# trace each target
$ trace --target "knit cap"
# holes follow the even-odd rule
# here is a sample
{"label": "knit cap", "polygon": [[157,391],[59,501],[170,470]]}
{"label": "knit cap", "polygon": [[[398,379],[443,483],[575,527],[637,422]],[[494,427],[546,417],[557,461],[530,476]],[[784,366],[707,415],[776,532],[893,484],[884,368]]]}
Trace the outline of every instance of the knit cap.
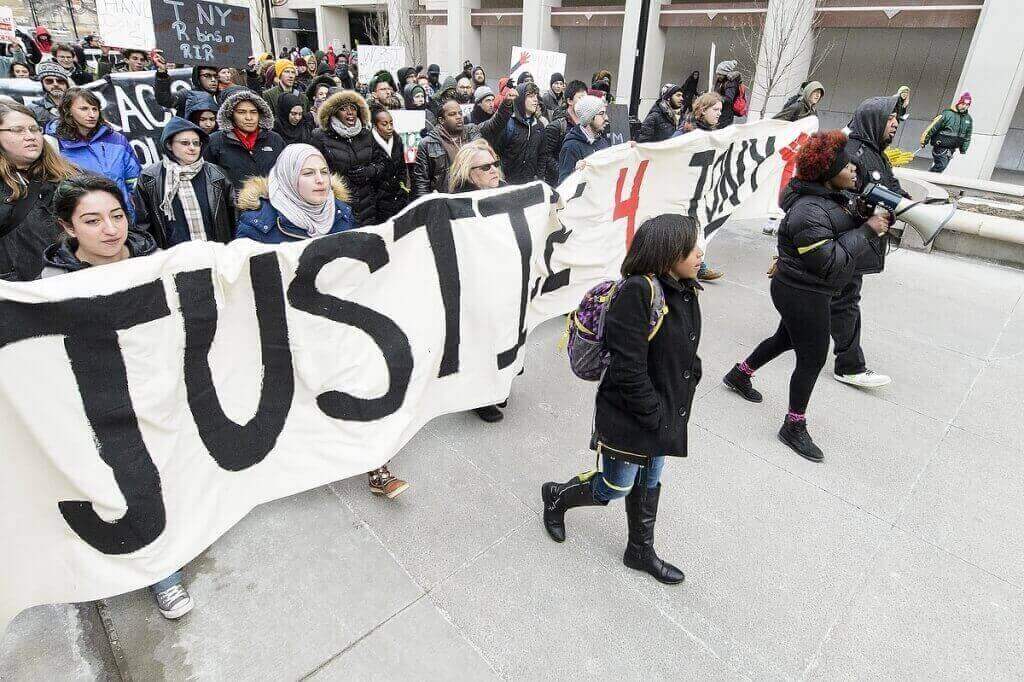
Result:
{"label": "knit cap", "polygon": [[295,63],[288,59],[279,59],[274,62],[275,77],[279,78],[284,70],[288,68],[296,69]]}
{"label": "knit cap", "polygon": [[[957,102],[957,106],[962,104],[971,105],[972,101],[972,97],[970,92],[964,92],[959,98]],[[37,70],[38,73],[38,67]]]}
{"label": "knit cap", "polygon": [[551,75],[550,80],[550,86],[557,82],[565,82],[565,77],[560,73],[556,72]]}
{"label": "knit cap", "polygon": [[494,93],[492,89],[487,86],[480,86],[475,89],[474,94],[474,101],[478,104],[488,97],[494,97]]}
{"label": "knit cap", "polygon": [[52,60],[48,60],[39,63],[36,67],[36,79],[41,82],[46,77],[56,77],[61,78],[70,84],[71,77],[67,70],[63,68],[60,64]]}
{"label": "knit cap", "polygon": [[574,110],[579,120],[581,126],[589,125],[598,114],[607,107],[603,99],[590,95],[586,95],[579,100],[574,106]]}

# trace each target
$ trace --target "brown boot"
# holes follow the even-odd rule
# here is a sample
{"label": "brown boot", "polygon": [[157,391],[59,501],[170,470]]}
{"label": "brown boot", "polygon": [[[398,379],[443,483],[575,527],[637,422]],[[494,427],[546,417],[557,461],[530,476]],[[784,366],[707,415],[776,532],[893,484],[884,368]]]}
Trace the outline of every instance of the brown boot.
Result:
{"label": "brown boot", "polygon": [[722,277],[724,273],[713,268],[707,267],[698,272],[698,280],[705,281],[713,281]]}
{"label": "brown boot", "polygon": [[406,490],[409,486],[407,482],[393,476],[390,472],[387,465],[381,467],[368,473],[369,485],[370,491],[376,495],[382,495],[389,499],[393,499]]}

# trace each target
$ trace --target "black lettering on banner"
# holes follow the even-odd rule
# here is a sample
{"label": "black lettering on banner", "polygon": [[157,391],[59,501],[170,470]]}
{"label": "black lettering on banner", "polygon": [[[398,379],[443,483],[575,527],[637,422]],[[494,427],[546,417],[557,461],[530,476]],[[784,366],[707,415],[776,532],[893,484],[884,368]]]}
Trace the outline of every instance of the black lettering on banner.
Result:
{"label": "black lettering on banner", "polygon": [[218,315],[210,268],[179,273],[175,277],[185,329],[184,376],[188,402],[201,439],[211,456],[221,468],[230,471],[242,471],[262,461],[275,446],[291,408],[294,392],[294,376],[281,274],[276,254],[272,252],[251,257],[249,263],[262,355],[262,382],[258,407],[254,416],[244,425],[237,424],[224,414],[213,380],[209,357],[217,329]]}
{"label": "black lettering on banner", "polygon": [[400,327],[390,318],[367,307],[317,291],[315,282],[320,271],[332,261],[342,258],[354,259],[366,264],[371,274],[388,264],[389,259],[385,243],[378,235],[353,231],[313,240],[301,254],[295,276],[288,289],[288,301],[296,309],[343,324],[358,328],[369,336],[379,348],[384,358],[389,376],[389,387],[383,396],[367,399],[336,390],[328,391],[317,396],[317,404],[323,413],[335,419],[364,422],[380,419],[397,411],[403,404],[413,369],[413,357],[408,337]]}
{"label": "black lettering on banner", "polygon": [[544,255],[544,262],[549,276],[544,279],[541,292],[545,294],[552,292],[569,284],[571,268],[566,268],[556,273],[552,271],[551,261],[555,244],[565,244],[573,230],[567,230],[559,220],[560,229],[549,234],[546,241]]}
{"label": "black lettering on banner", "polygon": [[544,202],[544,194],[543,187],[539,182],[507,193],[482,199],[478,203],[481,217],[488,217],[504,213],[508,215],[520,254],[522,275],[520,284],[521,290],[519,322],[517,340],[513,346],[497,355],[497,369],[503,369],[513,363],[526,339],[525,316],[529,290],[530,259],[532,255],[532,241],[524,209]]}
{"label": "black lettering on banner", "polygon": [[714,160],[715,155],[714,150],[707,150],[693,154],[689,162],[689,166],[701,169],[699,177],[689,204],[688,215],[695,218],[697,217],[697,211],[699,202],[703,194],[708,175],[709,170]]}
{"label": "black lettering on banner", "polygon": [[125,515],[110,523],[99,517],[90,501],[60,501],[57,506],[69,527],[88,544],[104,554],[117,555],[135,552],[156,540],[166,527],[166,513],[162,497],[160,476],[142,437],[129,391],[127,372],[117,332],[169,316],[163,284],[158,280],[109,295],[32,304],[0,300],[0,348],[15,342],[51,335],[62,336],[86,415],[94,435],[99,456],[111,469],[115,480],[126,502]]}
{"label": "black lettering on banner", "polygon": [[757,176],[757,172],[768,157],[772,156],[775,152],[775,146],[776,136],[769,136],[765,141],[765,151],[763,155],[759,154],[757,148],[757,139],[751,139],[749,151],[752,159],[755,161],[755,166],[751,174],[751,181],[752,191],[756,191],[758,187]]}
{"label": "black lettering on banner", "polygon": [[467,198],[434,198],[423,202],[396,217],[394,221],[394,241],[398,241],[420,227],[425,227],[435,264],[445,317],[445,337],[438,379],[459,372],[459,361],[461,305],[461,287],[458,260],[451,224],[452,219],[475,217],[472,207],[472,200]]}

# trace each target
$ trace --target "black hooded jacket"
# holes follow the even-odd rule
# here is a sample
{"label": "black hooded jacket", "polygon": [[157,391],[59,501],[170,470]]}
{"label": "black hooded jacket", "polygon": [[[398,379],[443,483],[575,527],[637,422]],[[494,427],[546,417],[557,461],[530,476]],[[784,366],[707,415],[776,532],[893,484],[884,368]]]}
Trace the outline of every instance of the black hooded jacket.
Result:
{"label": "black hooded jacket", "polygon": [[[850,127],[851,131],[845,150],[857,169],[857,191],[861,191],[869,183],[874,181],[874,173],[878,174],[878,182],[889,189],[909,198],[894,175],[892,167],[884,152],[890,141],[883,139],[888,119],[896,111],[897,96],[868,98],[854,112]],[[878,273],[884,269],[886,249],[883,242],[880,247],[872,250],[862,258],[858,271],[867,274]]]}
{"label": "black hooded jacket", "polygon": [[[48,247],[43,254],[43,269],[40,277],[45,278],[77,271],[93,266],[88,263],[82,261],[75,255],[79,244],[75,238],[67,238],[59,241]],[[125,244],[129,253],[129,257],[137,257],[150,255],[159,250],[152,236],[145,232],[129,228]]]}
{"label": "black hooded jacket", "polygon": [[538,110],[532,118],[527,118],[524,107],[527,93],[540,94],[537,86],[532,83],[522,83],[517,87],[518,95],[514,101],[514,113],[502,132],[497,137],[495,148],[500,158],[506,181],[513,185],[524,184],[535,180],[543,175],[543,169],[540,163],[540,154],[545,126],[540,117],[540,106],[538,97]]}
{"label": "black hooded jacket", "polygon": [[[351,205],[358,227],[379,224],[378,205],[388,161],[384,152],[371,136],[369,109],[365,99],[356,92],[346,90],[331,96],[318,110],[319,129],[314,132],[311,144],[322,152],[331,171],[343,177],[351,193]],[[343,138],[333,128],[331,120],[345,105],[355,105],[363,129],[351,138]]]}
{"label": "black hooded jacket", "polygon": [[[203,148],[203,158],[221,168],[227,176],[236,195],[248,177],[266,177],[286,144],[284,140],[273,130],[274,116],[266,102],[256,93],[244,88],[228,89],[229,94],[218,112],[217,120],[219,129],[210,136],[210,142]],[[255,146],[250,152],[235,135],[232,117],[235,107],[243,101],[252,102],[260,112],[258,134]]]}
{"label": "black hooded jacket", "polygon": [[681,121],[680,112],[673,112],[669,103],[670,99],[675,93],[680,91],[680,86],[675,86],[667,91],[653,106],[643,122],[637,141],[641,143],[663,141],[672,137]]}
{"label": "black hooded jacket", "polygon": [[[167,109],[171,109],[174,114],[185,119],[188,101],[189,89],[182,89],[172,94],[171,89],[172,78],[168,72],[156,71],[154,83],[155,98],[158,104]],[[223,92],[219,91],[215,83],[212,90],[203,88],[199,76],[200,68],[209,69],[209,66],[195,66],[192,70],[191,81],[193,90],[204,90],[213,96],[214,100],[218,106],[222,103],[225,96]]]}
{"label": "black hooded jacket", "polygon": [[785,190],[780,206],[787,212],[779,225],[778,242],[778,268],[776,276],[781,282],[796,288],[832,295],[840,291],[858,270],[858,262],[880,244],[880,240],[872,230],[865,225],[865,220],[851,210],[848,195],[831,191],[822,184],[793,179]]}
{"label": "black hooded jacket", "polygon": [[[301,143],[310,143],[313,133],[316,128],[315,122],[306,109],[305,102],[301,97],[290,93],[284,93],[278,98],[274,131],[280,135],[286,144]],[[303,106],[303,116],[298,124],[292,124],[289,117],[291,110],[296,106]]]}

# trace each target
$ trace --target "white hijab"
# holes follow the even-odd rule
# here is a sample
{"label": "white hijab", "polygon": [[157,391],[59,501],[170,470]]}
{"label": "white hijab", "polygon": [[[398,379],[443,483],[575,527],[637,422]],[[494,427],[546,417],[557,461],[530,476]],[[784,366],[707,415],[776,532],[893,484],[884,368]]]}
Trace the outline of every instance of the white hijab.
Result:
{"label": "white hijab", "polygon": [[269,180],[269,198],[271,205],[297,227],[304,228],[311,238],[328,234],[333,226],[335,214],[334,191],[330,191],[327,202],[320,205],[310,204],[299,195],[297,188],[301,168],[308,158],[312,156],[322,157],[321,153],[311,145],[299,143],[287,145],[281,153],[270,173]]}

